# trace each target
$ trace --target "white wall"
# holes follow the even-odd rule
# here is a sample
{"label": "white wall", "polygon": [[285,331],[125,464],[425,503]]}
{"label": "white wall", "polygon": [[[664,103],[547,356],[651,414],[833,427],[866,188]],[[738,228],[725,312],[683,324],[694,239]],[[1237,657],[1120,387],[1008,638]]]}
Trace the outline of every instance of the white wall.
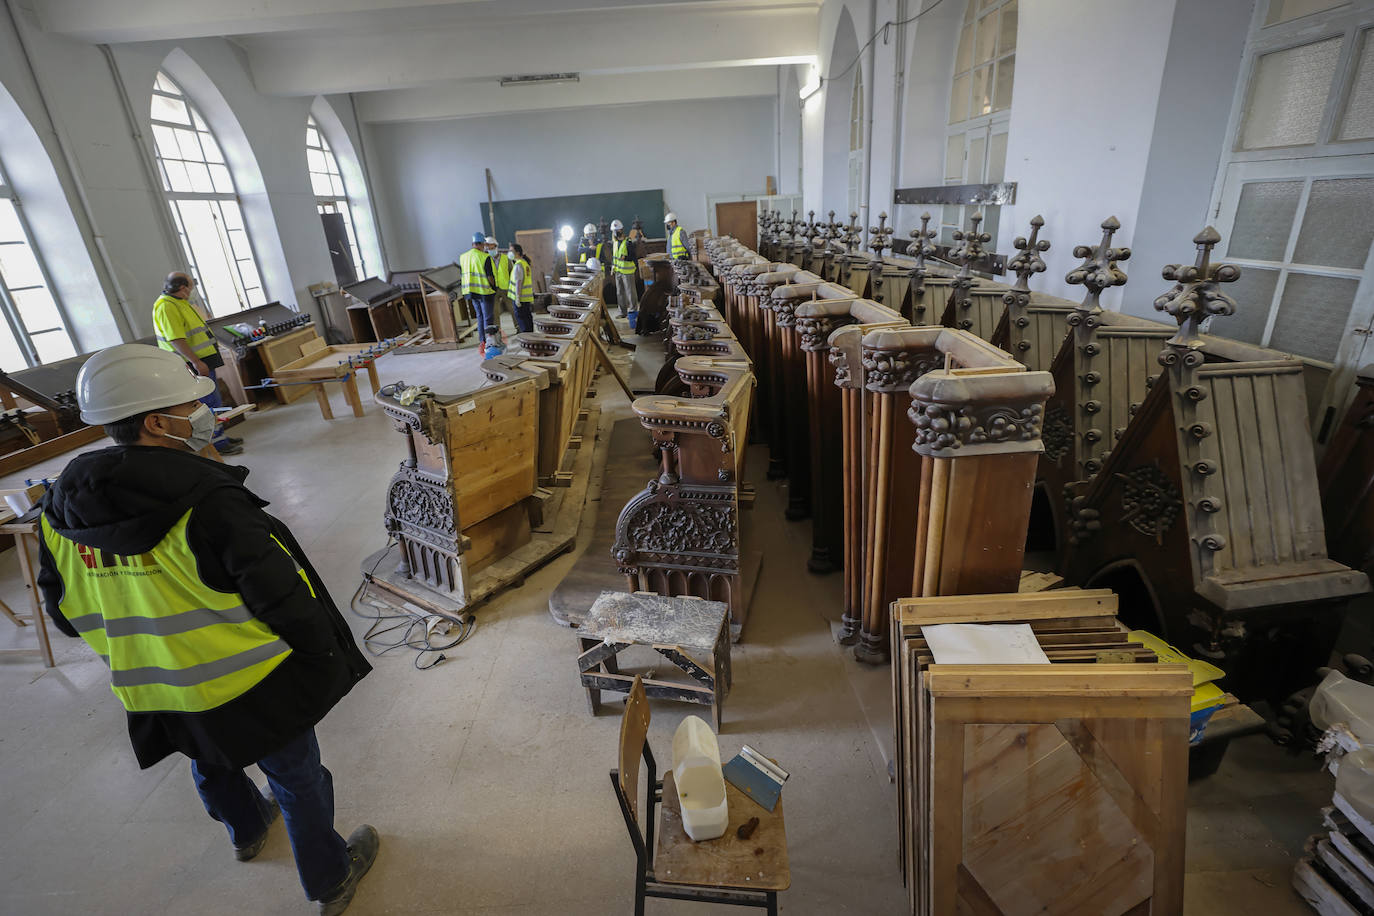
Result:
{"label": "white wall", "polygon": [[663,188],[666,202],[689,231],[707,226],[706,194],[756,189],[762,194],[765,176],[775,173],[775,99],[764,98],[635,105],[451,120],[366,125],[365,140],[382,227],[391,263],[403,266],[435,265],[453,260],[467,247],[487,197],[484,169],[492,169],[496,200],[507,200]]}

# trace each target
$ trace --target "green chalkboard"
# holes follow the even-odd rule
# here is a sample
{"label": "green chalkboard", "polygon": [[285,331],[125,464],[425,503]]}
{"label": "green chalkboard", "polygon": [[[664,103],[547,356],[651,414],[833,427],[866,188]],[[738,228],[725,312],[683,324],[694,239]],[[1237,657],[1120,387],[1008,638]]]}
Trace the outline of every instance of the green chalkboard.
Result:
{"label": "green chalkboard", "polygon": [[654,238],[663,236],[664,201],[662,189],[498,201],[494,202],[495,220],[498,233],[493,233],[486,203],[479,206],[484,232],[495,236],[502,247],[514,241],[516,230],[553,229],[557,241],[559,228],[565,224],[574,227],[574,247],[586,222],[599,223],[604,219],[609,224],[612,219],[621,219],[628,230],[636,217],[642,221],[646,237]]}

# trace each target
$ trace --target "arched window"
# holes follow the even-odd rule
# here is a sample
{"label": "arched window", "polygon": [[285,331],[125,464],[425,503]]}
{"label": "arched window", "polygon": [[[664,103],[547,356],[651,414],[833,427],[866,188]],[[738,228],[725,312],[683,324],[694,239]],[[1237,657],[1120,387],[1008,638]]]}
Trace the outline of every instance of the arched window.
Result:
{"label": "arched window", "polygon": [[[944,182],[951,185],[997,183],[1004,181],[1009,121],[1012,102],[1019,12],[1017,0],[967,0],[952,74]],[[946,204],[942,212],[941,242],[950,243],[952,231],[967,225],[967,217],[976,209],[985,213],[984,230],[993,236],[992,248],[996,248],[1000,206],[966,207]]]}
{"label": "arched window", "polygon": [[165,72],[159,72],[152,95],[151,109],[156,159],[177,229],[202,300],[211,315],[223,315],[266,303],[265,295],[230,170],[219,145],[204,118],[181,89]]}
{"label": "arched window", "polygon": [[0,306],[4,319],[0,324],[0,368],[10,371],[75,355],[76,351],[67,324],[16,198],[2,167],[0,167]]}
{"label": "arched window", "polygon": [[854,76],[851,100],[848,165],[848,207],[851,212],[858,212],[863,201],[861,191],[863,175],[863,153],[865,141],[864,124],[864,94],[861,67],[856,66]]}
{"label": "arched window", "polygon": [[[341,221],[348,255],[359,280],[367,276],[357,240],[351,208],[336,157],[313,116],[308,116],[306,132],[307,162],[313,190],[317,200],[317,209],[324,220],[326,236],[333,254],[337,254],[338,225]],[[339,214],[337,219],[328,214]]]}

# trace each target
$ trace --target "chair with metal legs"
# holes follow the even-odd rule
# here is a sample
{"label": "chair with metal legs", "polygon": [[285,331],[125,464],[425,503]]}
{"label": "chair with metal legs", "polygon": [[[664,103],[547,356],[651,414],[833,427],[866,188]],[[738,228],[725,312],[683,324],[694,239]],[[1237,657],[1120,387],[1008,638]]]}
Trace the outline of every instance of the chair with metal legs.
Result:
{"label": "chair with metal legs", "polygon": [[[641,677],[636,677],[627,698],[619,743],[619,769],[609,772],[636,855],[635,915],[643,916],[647,896],[763,908],[772,916],[778,913],[777,894],[791,885],[781,800],[771,813],[726,782],[729,825],[721,838],[695,844],[685,833],[671,771],[661,780],[656,779],[657,766],[647,740],[650,712]],[[641,830],[639,796],[640,758],[646,767],[647,805]],[[759,823],[747,837],[738,836],[739,828],[755,817]]]}

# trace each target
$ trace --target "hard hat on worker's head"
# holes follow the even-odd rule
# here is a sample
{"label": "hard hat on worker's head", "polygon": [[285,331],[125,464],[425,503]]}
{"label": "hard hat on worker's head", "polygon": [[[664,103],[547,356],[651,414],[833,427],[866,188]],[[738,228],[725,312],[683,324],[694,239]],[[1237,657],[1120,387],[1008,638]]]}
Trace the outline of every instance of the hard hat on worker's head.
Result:
{"label": "hard hat on worker's head", "polygon": [[610,227],[613,232],[619,231],[623,230],[624,226],[621,220],[616,219],[611,222]]}
{"label": "hard hat on worker's head", "polygon": [[669,223],[673,223],[677,222],[677,217],[675,213],[670,211],[665,215],[664,220],[665,224]]}
{"label": "hard hat on worker's head", "polygon": [[485,234],[481,232],[475,232],[472,237],[472,245],[483,245],[486,240]]}
{"label": "hard hat on worker's head", "polygon": [[592,223],[589,222],[584,225],[583,231],[584,235],[590,236],[595,234],[596,226]]}
{"label": "hard hat on worker's head", "polygon": [[484,239],[484,243],[489,246],[495,246],[498,244],[495,238],[491,236],[486,236]]}
{"label": "hard hat on worker's head", "polygon": [[593,271],[597,271],[600,270],[600,261],[595,257],[591,257],[586,262],[587,268]]}
{"label": "hard hat on worker's head", "polygon": [[196,376],[180,354],[147,344],[129,343],[114,346],[94,354],[79,371],[76,385],[81,421],[93,426],[106,425],[150,411],[169,408],[206,397],[215,390],[215,382],[209,378]]}

